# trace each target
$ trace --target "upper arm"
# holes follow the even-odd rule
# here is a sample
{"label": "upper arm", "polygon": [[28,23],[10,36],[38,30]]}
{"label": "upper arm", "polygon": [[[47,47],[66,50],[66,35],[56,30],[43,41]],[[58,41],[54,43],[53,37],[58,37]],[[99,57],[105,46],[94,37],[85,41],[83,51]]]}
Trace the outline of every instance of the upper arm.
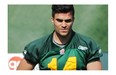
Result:
{"label": "upper arm", "polygon": [[102,70],[102,65],[99,59],[98,61],[94,61],[87,64],[87,70]]}
{"label": "upper arm", "polygon": [[17,70],[32,70],[33,69],[35,65],[34,65],[30,63],[25,59],[22,59],[17,68]]}
{"label": "upper arm", "polygon": [[103,56],[102,50],[101,49],[99,45],[93,40],[91,40],[90,44],[89,42],[90,48],[90,50],[88,52],[88,59],[87,66],[87,70],[102,70],[102,64],[100,60],[100,57]]}

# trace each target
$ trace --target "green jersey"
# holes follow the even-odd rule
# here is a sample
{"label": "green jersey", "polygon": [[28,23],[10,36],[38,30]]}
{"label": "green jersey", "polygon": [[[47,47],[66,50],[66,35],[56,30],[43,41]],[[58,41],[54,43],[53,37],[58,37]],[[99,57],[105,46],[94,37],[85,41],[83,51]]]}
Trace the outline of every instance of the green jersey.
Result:
{"label": "green jersey", "polygon": [[40,71],[41,70],[86,70],[86,67],[88,63],[99,60],[102,55],[102,53],[100,47],[90,38],[74,32],[75,31],[72,31],[72,35],[71,35],[72,37],[71,38],[66,45],[61,46],[57,44],[53,41],[53,33],[49,35],[42,38],[36,40],[28,44],[25,48],[24,53],[23,51],[24,55],[24,58],[28,61],[34,65],[39,64]]}

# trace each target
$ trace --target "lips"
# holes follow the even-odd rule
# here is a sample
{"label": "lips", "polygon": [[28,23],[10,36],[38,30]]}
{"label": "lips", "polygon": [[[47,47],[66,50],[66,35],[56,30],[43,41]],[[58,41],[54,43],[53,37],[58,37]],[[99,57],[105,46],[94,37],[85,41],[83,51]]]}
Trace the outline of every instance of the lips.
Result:
{"label": "lips", "polygon": [[67,32],[67,30],[66,29],[62,29],[61,32]]}

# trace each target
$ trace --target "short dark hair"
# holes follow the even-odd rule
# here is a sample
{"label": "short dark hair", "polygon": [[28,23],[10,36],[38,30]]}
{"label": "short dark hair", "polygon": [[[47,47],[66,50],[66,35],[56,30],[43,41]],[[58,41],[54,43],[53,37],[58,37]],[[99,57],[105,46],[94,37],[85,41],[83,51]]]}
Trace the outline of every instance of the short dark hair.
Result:
{"label": "short dark hair", "polygon": [[56,16],[55,15],[55,13],[66,13],[71,12],[74,19],[74,11],[75,13],[73,5],[52,5],[52,17]]}

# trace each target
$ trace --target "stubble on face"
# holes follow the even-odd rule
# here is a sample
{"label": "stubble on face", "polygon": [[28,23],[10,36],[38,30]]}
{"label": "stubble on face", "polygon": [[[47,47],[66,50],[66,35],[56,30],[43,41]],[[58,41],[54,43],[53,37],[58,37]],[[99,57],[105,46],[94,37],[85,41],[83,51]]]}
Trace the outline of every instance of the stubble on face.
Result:
{"label": "stubble on face", "polygon": [[73,20],[72,15],[69,11],[68,13],[56,13],[53,19],[52,18],[52,22],[53,22],[56,35],[60,36],[61,37],[66,37],[70,35],[73,23]]}

